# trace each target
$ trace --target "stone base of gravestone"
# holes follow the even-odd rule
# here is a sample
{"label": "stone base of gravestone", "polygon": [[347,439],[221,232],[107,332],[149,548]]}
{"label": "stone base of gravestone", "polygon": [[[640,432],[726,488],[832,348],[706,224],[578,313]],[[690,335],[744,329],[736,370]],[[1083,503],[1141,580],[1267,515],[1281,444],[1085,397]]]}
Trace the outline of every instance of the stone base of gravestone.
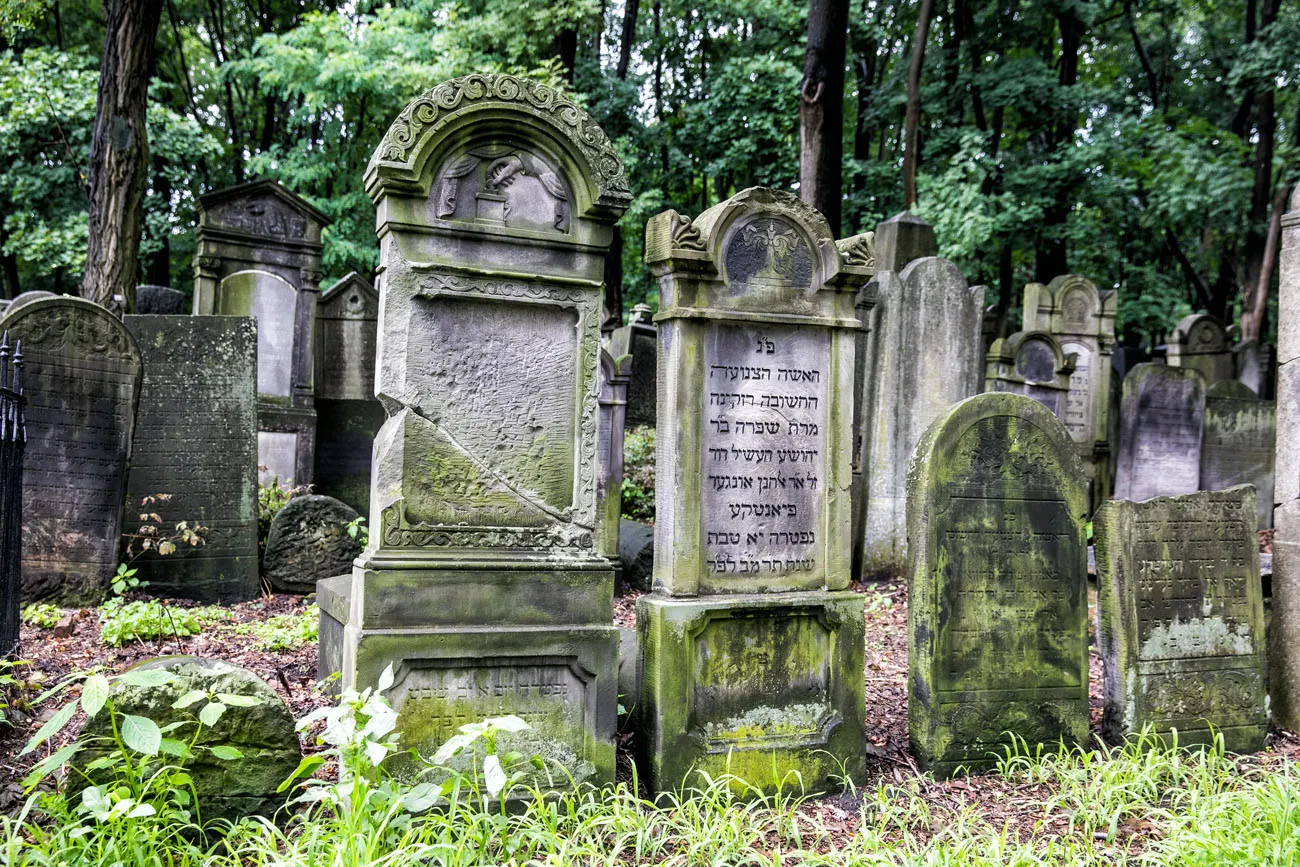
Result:
{"label": "stone base of gravestone", "polygon": [[315,449],[313,487],[315,493],[331,496],[364,513],[369,509],[373,440],[387,417],[378,400],[339,400],[318,398],[315,402],[317,436]]}
{"label": "stone base of gravestone", "polygon": [[638,600],[641,686],[637,712],[637,750],[640,767],[652,792],[672,791],[701,781],[692,772],[731,773],[765,792],[801,786],[809,793],[841,787],[844,776],[857,781],[864,772],[864,597],[849,590],[687,598],[648,595]]}
{"label": "stone base of gravestone", "polygon": [[262,565],[262,572],[274,590],[290,593],[308,593],[315,590],[318,581],[347,571],[362,550],[361,544],[348,530],[348,526],[360,517],[353,508],[335,498],[313,494],[292,498],[275,516],[270,525]]}
{"label": "stone base of gravestone", "polygon": [[[577,783],[614,779],[615,766],[614,737],[617,719],[619,632],[615,626],[495,626],[428,628],[361,627],[348,621],[352,589],[341,577],[321,582],[318,589],[321,613],[320,670],[350,665],[358,683],[375,683],[391,662],[397,675],[393,686],[386,694],[398,713],[397,730],[404,748],[430,756],[463,725],[512,713],[531,725],[508,746],[527,756],[541,755],[552,774],[566,770]],[[404,756],[394,756],[384,766],[400,779],[413,780],[423,768]],[[466,574],[466,580],[485,581],[480,573]],[[448,592],[444,600],[457,598]],[[536,586],[536,575],[528,583]]]}
{"label": "stone base of gravestone", "polygon": [[348,573],[321,580],[316,585],[316,603],[320,612],[318,644],[318,679],[331,686],[334,694],[338,693],[338,679],[334,676],[343,672],[345,639],[344,626],[348,620],[352,575]]}
{"label": "stone base of gravestone", "polygon": [[1103,734],[1114,743],[1136,736],[1149,725],[1156,735],[1168,741],[1176,729],[1178,745],[1211,744],[1218,733],[1228,751],[1245,752],[1261,749],[1268,727],[1264,616],[1255,519],[1255,492],[1249,485],[1226,490],[1157,498],[1143,502],[1113,501],[1105,506],[1095,520],[1099,568],[1098,642],[1105,664]]}

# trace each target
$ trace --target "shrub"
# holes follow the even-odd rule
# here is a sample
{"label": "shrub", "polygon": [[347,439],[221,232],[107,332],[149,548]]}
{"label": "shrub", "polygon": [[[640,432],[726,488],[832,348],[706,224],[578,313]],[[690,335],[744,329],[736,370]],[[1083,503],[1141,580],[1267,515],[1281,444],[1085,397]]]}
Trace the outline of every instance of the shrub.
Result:
{"label": "shrub", "polygon": [[624,443],[624,478],[622,484],[622,512],[625,517],[653,524],[655,517],[654,505],[656,434],[655,428],[650,426],[636,426],[625,432]]}
{"label": "shrub", "polygon": [[21,617],[22,621],[28,625],[40,628],[49,629],[54,627],[62,616],[62,609],[50,603],[33,603],[28,605],[22,610]]}
{"label": "shrub", "polygon": [[100,606],[101,642],[109,646],[120,647],[135,639],[143,641],[172,637],[183,638],[198,634],[209,624],[229,617],[228,612],[219,606],[188,608],[174,607],[153,599],[140,599],[129,601],[120,596],[114,596]]}

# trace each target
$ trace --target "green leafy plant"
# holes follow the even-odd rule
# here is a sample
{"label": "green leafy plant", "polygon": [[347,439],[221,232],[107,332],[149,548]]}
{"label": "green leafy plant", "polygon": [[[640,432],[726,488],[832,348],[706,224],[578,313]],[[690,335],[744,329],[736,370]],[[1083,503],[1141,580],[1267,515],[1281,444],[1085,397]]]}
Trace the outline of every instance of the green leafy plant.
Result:
{"label": "green leafy plant", "polygon": [[10,712],[28,706],[23,696],[32,685],[28,679],[20,675],[20,669],[30,666],[29,662],[22,660],[11,660],[0,658],[0,730],[10,725]]}
{"label": "green leafy plant", "polygon": [[[293,497],[310,493],[311,485],[303,485],[286,488],[281,485],[277,476],[269,484],[259,486],[258,501],[259,545],[264,546],[272,521],[276,515]],[[261,471],[266,467],[259,467]]]}
{"label": "green leafy plant", "polygon": [[363,549],[368,547],[369,539],[369,529],[366,525],[366,518],[363,516],[359,516],[346,524],[346,528],[349,536],[359,542]]}
{"label": "green leafy plant", "polygon": [[21,613],[22,622],[30,626],[47,629],[53,628],[63,616],[63,610],[51,603],[33,603],[24,607]]}
{"label": "green leafy plant", "polygon": [[655,516],[655,468],[656,430],[650,426],[636,426],[626,431],[624,437],[624,478],[622,482],[622,512],[625,517],[635,520],[653,523]]}
{"label": "green leafy plant", "polygon": [[320,610],[314,605],[310,605],[302,614],[287,614],[275,615],[264,621],[237,624],[232,629],[237,634],[254,636],[258,639],[255,645],[258,650],[275,651],[293,650],[318,641]]}
{"label": "green leafy plant", "polygon": [[228,618],[230,613],[220,606],[185,608],[165,604],[159,600],[149,599],[127,600],[120,596],[113,596],[97,609],[101,626],[100,641],[109,646],[119,647],[136,640],[141,641],[169,638],[183,638],[199,634],[208,625]]}
{"label": "green leafy plant", "polygon": [[205,543],[208,528],[186,520],[179,521],[171,529],[167,529],[160,513],[151,510],[170,502],[172,495],[163,493],[142,497],[138,528],[123,534],[125,542],[124,555],[128,564],[151,551],[163,556],[174,554],[179,546],[200,547]]}

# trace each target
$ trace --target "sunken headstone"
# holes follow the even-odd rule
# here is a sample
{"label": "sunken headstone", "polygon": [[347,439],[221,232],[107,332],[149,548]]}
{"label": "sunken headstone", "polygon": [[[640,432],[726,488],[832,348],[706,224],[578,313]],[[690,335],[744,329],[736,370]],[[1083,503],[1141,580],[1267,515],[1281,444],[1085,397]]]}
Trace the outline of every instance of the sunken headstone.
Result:
{"label": "sunken headstone", "polygon": [[1102,508],[1095,522],[1099,583],[1098,643],[1105,663],[1104,734],[1113,742],[1138,735],[1147,726],[1166,738],[1176,729],[1178,745],[1212,743],[1216,733],[1221,734],[1227,751],[1244,752],[1262,749],[1269,722],[1265,677],[1264,618],[1255,517],[1255,493],[1249,485],[1226,490],[1156,498],[1142,502],[1112,501]]}
{"label": "sunken headstone", "polygon": [[654,592],[637,600],[642,686],[639,704],[638,751],[649,787],[656,792],[677,789],[692,770],[716,774],[727,770],[770,792],[794,771],[811,791],[828,785],[833,777],[859,778],[863,771],[863,598],[849,590],[849,487],[855,292],[870,278],[866,268],[845,263],[823,216],[788,193],[748,189],[691,220],[671,210],[654,217],[647,226],[646,260],[661,289],[656,506]]}
{"label": "sunken headstone", "polygon": [[1214,317],[1207,314],[1193,314],[1182,319],[1166,341],[1167,361],[1168,366],[1200,371],[1207,384],[1234,379],[1234,358],[1228,336],[1222,324]]}
{"label": "sunken headstone", "polygon": [[1115,490],[1115,498],[1135,501],[1194,492],[1199,489],[1200,461],[1206,400],[1205,380],[1198,371],[1149,362],[1135,366],[1124,381],[1120,417],[1121,427]]}
{"label": "sunken headstone", "polygon": [[315,492],[335,497],[362,512],[369,506],[371,455],[374,437],[385,419],[384,410],[374,394],[374,387],[379,299],[376,290],[355,271],[333,285],[321,295],[316,322],[315,353],[315,401],[317,428],[313,482]]}
{"label": "sunken headstone", "polygon": [[615,358],[603,348],[600,352],[600,429],[598,453],[599,476],[598,485],[599,520],[597,534],[600,553],[613,562],[618,563],[624,460],[624,434],[628,384],[632,365],[632,357],[625,355]]}
{"label": "sunken headstone", "polygon": [[142,379],[141,355],[134,339],[116,316],[97,304],[70,296],[33,299],[0,318],[0,331],[8,331],[11,340],[22,342],[28,430],[23,487],[23,598],[53,598],[66,606],[94,604],[101,598],[118,561],[127,470]]}
{"label": "sunken headstone", "polygon": [[1049,333],[1039,331],[1027,332],[1022,331],[994,341],[986,360],[985,391],[1021,394],[1037,400],[1063,420],[1069,405],[1075,358],[1064,354],[1060,345]]}
{"label": "sunken headstone", "polygon": [[256,181],[211,193],[201,198],[196,257],[193,314],[252,316],[257,320],[258,353],[259,465],[266,468],[258,478],[263,485],[277,479],[285,487],[313,482],[315,430],[312,342],[320,279],[321,231],[330,221],[324,214],[274,181]]}
{"label": "sunken headstone", "polygon": [[309,593],[315,591],[317,582],[346,572],[361,553],[361,545],[349,529],[361,516],[347,504],[331,497],[313,494],[293,497],[273,518],[269,529],[263,560],[263,573],[276,591],[291,593]]}
{"label": "sunken headstone", "polygon": [[[532,726],[512,741],[524,755],[540,754],[561,763],[577,782],[614,780],[618,634],[612,620],[614,569],[597,548],[600,309],[606,255],[617,219],[631,199],[622,163],[602,130],[582,108],[545,84],[510,75],[473,75],[447,81],[413,100],[391,125],[371,160],[364,183],[377,208],[383,282],[376,391],[389,415],[374,442],[369,545],[346,580],[321,582],[321,659],[341,666],[342,688],[373,686],[390,664],[397,676],[388,695],[398,713],[397,729],[406,747],[432,752],[463,724],[502,714],[517,714]],[[398,758],[393,772],[413,776],[419,768]]]}
{"label": "sunken headstone", "polygon": [[638,304],[631,311],[628,325],[615,329],[610,338],[610,354],[616,358],[625,355],[631,356],[631,367],[627,393],[626,424],[633,426],[654,426],[657,422],[657,370],[658,334],[653,319],[653,311],[648,305]]}
{"label": "sunken headstone", "polygon": [[170,287],[154,285],[141,285],[136,288],[135,313],[141,315],[181,315],[185,313],[185,298],[184,293]]}
{"label": "sunken headstone", "polygon": [[1200,458],[1200,490],[1218,491],[1242,484],[1254,485],[1257,493],[1258,527],[1271,527],[1273,513],[1276,412],[1274,403],[1260,400],[1247,386],[1237,381],[1227,380],[1210,385],[1206,393],[1203,437]]}
{"label": "sunken headstone", "polygon": [[1279,257],[1277,411],[1275,466],[1273,562],[1272,618],[1269,626],[1270,692],[1274,717],[1283,728],[1300,731],[1300,622],[1300,185],[1291,195],[1288,212],[1281,217],[1281,247]]}
{"label": "sunken headstone", "polygon": [[[224,603],[249,599],[259,594],[258,533],[256,364],[256,323],[248,317],[208,316],[128,315],[124,322],[140,349],[144,372],[125,502],[127,530],[141,526],[140,514],[158,514],[167,532],[180,520],[206,528],[202,547],[183,545],[167,557],[146,551],[133,563],[154,594]],[[171,499],[143,506],[144,498],[166,493]]]}
{"label": "sunken headstone", "polygon": [[914,544],[909,592],[909,720],[912,751],[922,766],[941,776],[989,767],[1013,735],[1031,746],[1085,743],[1089,728],[1086,557],[1087,494],[1077,452],[1064,425],[1045,407],[1030,398],[1009,394],[982,394],[959,403],[931,426],[916,449],[909,472],[909,531]]}

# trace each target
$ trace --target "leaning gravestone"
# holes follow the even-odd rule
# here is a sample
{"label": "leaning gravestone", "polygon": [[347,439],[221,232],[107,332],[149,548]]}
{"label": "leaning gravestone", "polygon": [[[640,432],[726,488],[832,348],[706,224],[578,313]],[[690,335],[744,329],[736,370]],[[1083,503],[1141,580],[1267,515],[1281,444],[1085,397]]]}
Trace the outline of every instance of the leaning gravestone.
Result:
{"label": "leaning gravestone", "polygon": [[0,319],[0,329],[22,343],[28,431],[23,484],[23,595],[25,599],[52,598],[66,605],[95,604],[103,595],[117,563],[122,529],[126,475],[142,378],[141,356],[135,340],[116,316],[95,303],[71,297],[35,298]]}
{"label": "leaning gravestone", "polygon": [[1071,356],[1066,356],[1057,340],[1045,332],[1021,332],[995,340],[986,358],[985,391],[1021,394],[1037,400],[1063,420],[1069,406],[1075,359]]}
{"label": "leaning gravestone", "polygon": [[185,297],[183,293],[170,287],[151,285],[141,285],[136,288],[135,313],[139,315],[181,315],[185,313]]}
{"label": "leaning gravestone", "polygon": [[1124,381],[1120,417],[1121,428],[1115,491],[1115,498],[1135,501],[1194,492],[1199,489],[1200,461],[1206,400],[1205,380],[1197,370],[1169,367],[1155,362],[1136,365]]}
{"label": "leaning gravestone", "polygon": [[1075,448],[1064,425],[1040,403],[1019,395],[983,394],[961,402],[933,424],[917,447],[909,472],[909,531],[914,544],[909,595],[909,719],[912,750],[922,766],[940,775],[989,767],[1012,734],[1032,746],[1084,743],[1089,727],[1086,556],[1087,492]]}
{"label": "leaning gravestone", "polygon": [[[182,545],[170,556],[146,551],[133,563],[154,594],[214,602],[241,601],[255,597],[260,589],[258,569],[258,492],[257,488],[256,325],[249,317],[128,315],[123,322],[139,346],[144,372],[125,502],[126,530],[139,528],[141,513],[159,514],[166,532],[181,520],[207,528],[202,547]],[[167,494],[171,499],[144,507],[143,499]]]}
{"label": "leaning gravestone", "polygon": [[1102,508],[1095,523],[1099,582],[1098,642],[1105,664],[1104,734],[1114,742],[1136,735],[1149,725],[1162,737],[1177,729],[1178,745],[1209,743],[1221,733],[1225,748],[1236,753],[1262,749],[1269,721],[1265,676],[1264,617],[1255,516],[1255,493],[1249,485],[1226,490],[1157,498],[1143,502],[1113,501]]}
{"label": "leaning gravestone", "polygon": [[1257,493],[1258,527],[1272,527],[1274,485],[1274,462],[1276,411],[1274,403],[1258,399],[1253,391],[1240,382],[1229,380],[1211,384],[1207,390],[1199,474],[1201,490],[1218,491],[1242,484],[1253,484]]}
{"label": "leaning gravestone", "polygon": [[1215,317],[1205,314],[1192,314],[1181,320],[1166,341],[1168,366],[1199,371],[1208,384],[1234,379],[1234,359],[1231,345],[1224,327]]}
{"label": "leaning gravestone", "polygon": [[642,689],[639,704],[638,748],[651,791],[676,790],[693,770],[716,774],[728,770],[767,791],[795,771],[809,790],[827,785],[833,777],[859,778],[863,769],[863,598],[849,590],[850,466],[855,291],[870,278],[865,268],[846,265],[823,216],[789,194],[754,187],[691,219],[668,210],[647,225],[646,260],[660,287],[659,407],[654,576],[655,593],[638,599]]}
{"label": "leaning gravestone", "polygon": [[[600,311],[605,260],[617,219],[631,199],[622,163],[600,127],[561,91],[511,75],[472,75],[443,83],[409,103],[382,139],[366,172],[366,188],[376,204],[383,278],[377,392],[388,414],[374,447],[369,546],[348,576],[320,583],[322,665],[340,664],[343,689],[372,687],[389,664],[397,675],[388,695],[398,713],[397,729],[406,747],[431,753],[463,724],[502,714],[522,716],[532,729],[507,738],[513,750],[555,758],[578,782],[614,780],[618,633],[613,624],[613,566],[597,551]],[[419,768],[398,760],[393,772],[413,776]]]}
{"label": "leaning gravestone", "polygon": [[361,546],[349,529],[360,516],[354,509],[337,499],[319,494],[293,497],[273,518],[268,533],[263,561],[263,571],[272,588],[280,592],[293,593],[314,593],[318,581],[345,573],[362,551]]}

